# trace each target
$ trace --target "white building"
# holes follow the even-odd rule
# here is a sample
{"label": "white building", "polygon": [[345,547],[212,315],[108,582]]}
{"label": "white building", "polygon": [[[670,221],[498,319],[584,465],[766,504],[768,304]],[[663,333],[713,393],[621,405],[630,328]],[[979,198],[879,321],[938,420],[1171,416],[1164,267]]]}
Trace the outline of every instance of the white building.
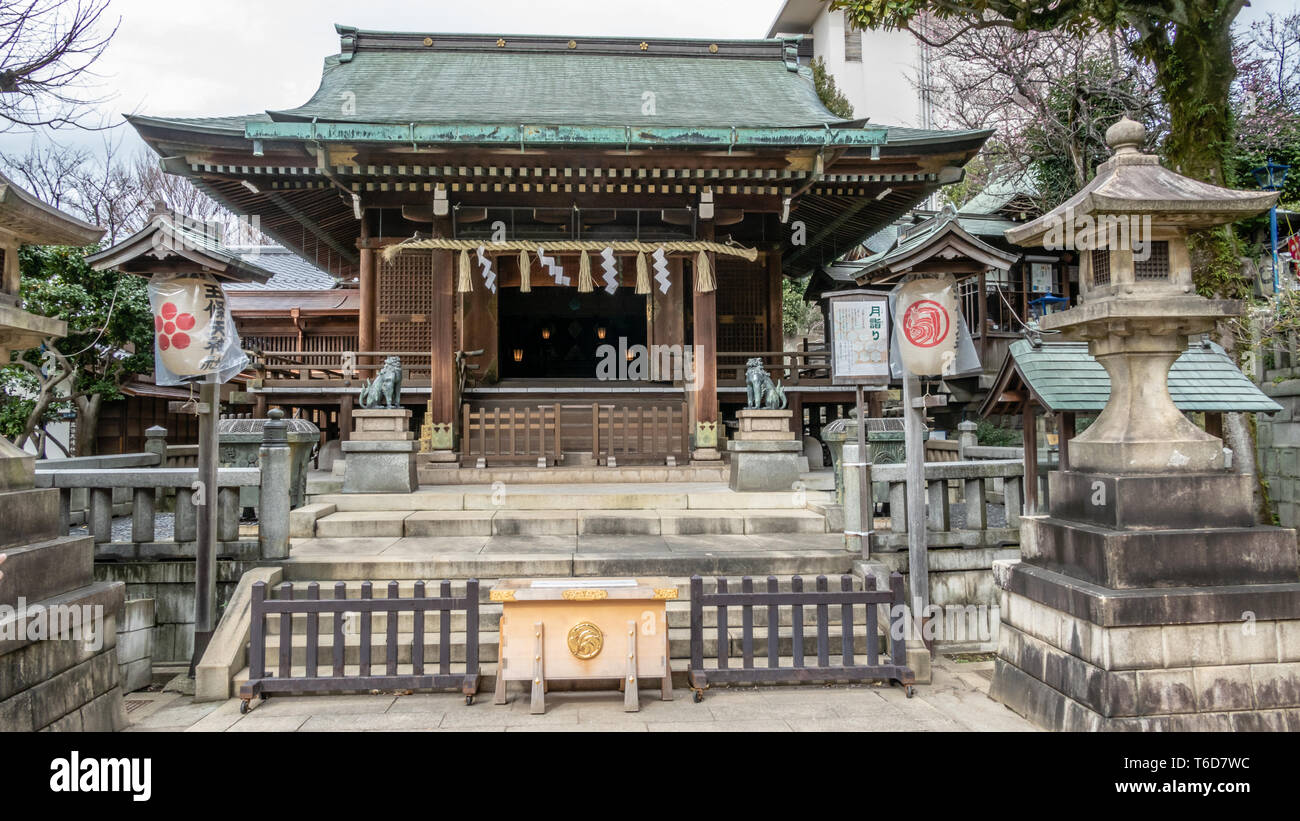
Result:
{"label": "white building", "polygon": [[868,118],[875,124],[928,128],[930,124],[924,114],[917,82],[922,63],[922,46],[908,31],[858,31],[847,24],[843,11],[832,11],[826,0],[787,0],[766,32],[768,37],[783,35],[804,35],[811,38],[813,56],[822,58],[840,90],[854,107],[854,118]]}

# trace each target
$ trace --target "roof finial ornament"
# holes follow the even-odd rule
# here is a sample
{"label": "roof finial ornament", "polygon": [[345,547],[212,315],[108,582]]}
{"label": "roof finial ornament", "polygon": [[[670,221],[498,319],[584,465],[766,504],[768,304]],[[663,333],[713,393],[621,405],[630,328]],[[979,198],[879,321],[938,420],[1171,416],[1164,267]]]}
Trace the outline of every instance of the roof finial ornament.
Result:
{"label": "roof finial ornament", "polygon": [[1108,128],[1105,134],[1106,143],[1113,149],[1116,155],[1138,153],[1146,141],[1146,129],[1141,123],[1134,120],[1125,115],[1119,120]]}

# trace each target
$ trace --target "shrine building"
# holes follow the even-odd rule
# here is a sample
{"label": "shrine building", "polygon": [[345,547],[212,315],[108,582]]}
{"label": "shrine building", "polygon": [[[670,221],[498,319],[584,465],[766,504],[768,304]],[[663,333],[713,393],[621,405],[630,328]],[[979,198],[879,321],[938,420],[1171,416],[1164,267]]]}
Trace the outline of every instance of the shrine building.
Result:
{"label": "shrine building", "polygon": [[535,464],[563,462],[566,453],[589,452],[596,463],[663,464],[668,457],[714,463],[731,414],[745,402],[745,363],[757,357],[784,387],[800,431],[814,409],[852,400],[845,388],[831,385],[824,351],[783,351],[781,282],[830,264],[943,186],[957,181],[990,132],[921,130],[835,117],[819,101],[808,66],[810,51],[799,38],[747,40],[647,39],[379,32],[339,26],[340,52],[325,59],[318,91],[300,107],[246,115],[180,119],[138,115],[128,118],[169,172],[185,177],[235,213],[256,218],[259,230],[359,294],[354,329],[346,312],[323,324],[344,342],[291,329],[262,356],[251,389],[260,416],[270,404],[329,416],[344,439],[361,383],[390,356],[400,356],[405,379],[402,402],[415,410],[424,460],[444,463]]}

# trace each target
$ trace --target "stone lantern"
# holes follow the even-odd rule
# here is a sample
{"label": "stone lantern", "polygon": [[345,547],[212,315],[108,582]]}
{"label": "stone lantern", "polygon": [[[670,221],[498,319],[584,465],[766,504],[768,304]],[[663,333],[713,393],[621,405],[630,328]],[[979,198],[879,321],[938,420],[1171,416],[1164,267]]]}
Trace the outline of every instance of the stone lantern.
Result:
{"label": "stone lantern", "polygon": [[1107,369],[1111,384],[1110,400],[1096,421],[1070,443],[1071,466],[1076,470],[1120,473],[1193,472],[1223,468],[1222,442],[1197,427],[1176,408],[1167,389],[1168,370],[1186,348],[1188,336],[1212,330],[1217,322],[1242,312],[1238,301],[1205,299],[1194,292],[1186,232],[1230,223],[1268,209],[1277,194],[1226,189],[1187,178],[1161,166],[1156,156],[1140,152],[1146,134],[1143,125],[1125,117],[1108,129],[1105,139],[1115,152],[1083,190],[1043,217],[1007,232],[1008,240],[1023,245],[1076,250],[1080,259],[1081,305],[1041,318],[1041,329],[1061,331],[1062,339],[1088,341],[1090,353]]}
{"label": "stone lantern", "polygon": [[1145,138],[1143,126],[1125,117],[1105,134],[1114,154],[1081,192],[1041,218],[1006,232],[1009,240],[1023,245],[1076,250],[1080,258],[1081,305],[1043,318],[1040,326],[1072,340],[1084,340],[1110,376],[1110,398],[1095,423],[1069,443],[1070,469],[1049,474],[1049,515],[1022,517],[1020,562],[995,562],[994,573],[1002,590],[998,656],[990,695],[1045,728],[1072,730],[1197,730],[1288,729],[1300,716],[1300,578],[1295,531],[1257,524],[1252,497],[1254,477],[1225,470],[1221,440],[1199,429],[1175,407],[1167,387],[1169,369],[1194,336],[1241,312],[1240,302],[1199,297],[1192,282],[1186,232],[1229,223],[1268,210],[1277,194],[1226,189],[1180,176],[1139,150]]}

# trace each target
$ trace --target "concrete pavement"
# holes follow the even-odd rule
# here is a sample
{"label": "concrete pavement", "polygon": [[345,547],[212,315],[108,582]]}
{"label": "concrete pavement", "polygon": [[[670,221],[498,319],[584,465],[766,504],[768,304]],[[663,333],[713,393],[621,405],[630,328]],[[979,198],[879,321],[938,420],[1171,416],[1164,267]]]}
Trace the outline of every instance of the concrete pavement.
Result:
{"label": "concrete pavement", "polygon": [[672,702],[661,702],[654,687],[641,693],[641,712],[625,713],[617,691],[549,692],[546,715],[530,715],[526,693],[512,691],[510,705],[492,705],[490,693],[481,693],[473,706],[465,706],[462,696],[452,693],[271,697],[241,717],[238,700],[200,703],[175,693],[127,695],[131,732],[162,731],[186,732],[451,731],[804,732],[831,731],[1033,731],[1031,724],[987,697],[992,661],[962,662],[939,656],[933,666],[934,684],[918,686],[915,698],[907,699],[901,688],[882,685],[780,686],[713,689],[699,705],[692,701],[690,690],[678,689]]}

